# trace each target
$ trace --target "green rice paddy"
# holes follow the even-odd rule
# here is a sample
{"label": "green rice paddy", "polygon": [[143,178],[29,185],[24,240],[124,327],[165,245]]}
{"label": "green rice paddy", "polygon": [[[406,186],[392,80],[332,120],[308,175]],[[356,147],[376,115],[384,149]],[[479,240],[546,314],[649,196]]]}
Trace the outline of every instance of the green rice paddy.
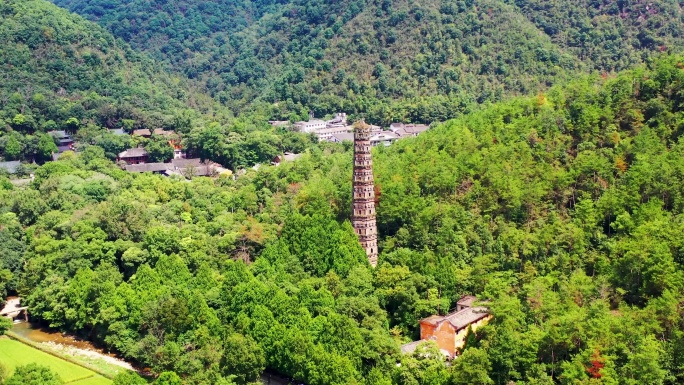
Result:
{"label": "green rice paddy", "polygon": [[10,376],[13,373],[16,367],[34,363],[48,367],[58,374],[66,384],[75,385],[111,385],[112,381],[92,371],[44,352],[22,343],[5,337],[0,337],[0,361],[9,371]]}

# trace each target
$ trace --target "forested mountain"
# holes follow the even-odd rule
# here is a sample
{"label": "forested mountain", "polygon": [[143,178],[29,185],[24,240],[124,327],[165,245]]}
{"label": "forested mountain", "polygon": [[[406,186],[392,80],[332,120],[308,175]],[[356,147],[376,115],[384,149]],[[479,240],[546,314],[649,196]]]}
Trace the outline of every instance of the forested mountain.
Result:
{"label": "forested mountain", "polygon": [[[44,161],[50,159],[52,152],[57,150],[52,138],[45,133],[57,129],[92,137],[103,134],[106,128],[153,128],[174,125],[174,115],[181,116],[189,107],[189,88],[168,74],[152,60],[133,51],[102,28],[45,1],[12,1],[0,3],[0,38],[3,43],[0,52],[0,60],[3,64],[0,70],[0,155],[6,160]],[[212,104],[210,99],[204,98],[208,105]]]}
{"label": "forested mountain", "polygon": [[187,149],[192,153],[214,159],[232,168],[268,161],[283,151],[300,151],[310,144],[310,139],[288,132],[276,132],[267,122],[268,117],[257,113],[235,120],[233,112],[219,104],[183,76],[172,75],[160,64],[143,53],[139,53],[101,27],[44,0],[8,0],[0,3],[0,38],[3,43],[0,52],[0,122],[0,159],[42,162],[51,159],[51,154],[58,149],[46,132],[53,130],[64,130],[75,135],[79,142],[97,144],[105,149],[110,160],[127,147],[140,144],[173,153],[165,139],[133,142],[128,136],[116,136],[107,133],[107,129],[122,128],[128,132],[141,128],[162,128],[183,134]]}
{"label": "forested mountain", "polygon": [[303,118],[310,109],[320,115],[341,110],[351,113],[364,113],[370,121],[386,124],[393,120],[433,121],[455,116],[475,102],[500,100],[504,95],[533,93],[579,69],[607,72],[623,69],[641,61],[656,51],[683,48],[681,2],[674,0],[642,1],[620,1],[450,0],[423,2],[399,0],[349,0],[330,2],[315,0],[274,1],[193,1],[53,0],[58,4],[98,22],[120,37],[190,77],[200,80],[211,95],[232,108],[244,110],[258,100],[269,104],[274,118]]}
{"label": "forested mountain", "polygon": [[0,52],[3,67],[1,72],[0,95],[2,95],[3,121],[11,124],[17,109],[26,119],[23,129],[30,131],[40,130],[48,119],[58,125],[70,118],[81,120],[91,119],[102,126],[114,127],[123,119],[133,120],[136,127],[153,127],[164,120],[162,111],[182,107],[187,95],[182,86],[153,61],[133,51],[127,46],[117,42],[111,34],[96,25],[44,1],[12,1],[0,3],[0,37],[3,42],[3,48]]}
{"label": "forested mountain", "polygon": [[681,49],[683,34],[681,27],[684,15],[683,10],[684,2],[676,0],[650,1],[591,1],[585,0],[571,1],[517,0],[507,0],[508,3],[517,5],[523,14],[558,45],[583,61],[590,63],[592,67],[600,71],[613,71],[626,68],[640,61],[651,52]]}
{"label": "forested mountain", "polygon": [[[684,231],[684,57],[669,55],[617,76],[586,76],[548,92],[495,104],[373,153],[379,196],[378,217],[381,252],[378,268],[371,269],[349,223],[352,153],[343,146],[315,147],[299,160],[252,171],[236,180],[199,178],[189,182],[155,175],[131,175],[116,168],[96,145],[39,168],[31,185],[22,189],[0,180],[0,276],[6,289],[19,292],[31,308],[33,317],[55,328],[84,335],[157,372],[176,371],[187,384],[246,384],[265,367],[311,385],[338,384],[676,384],[684,382],[684,245],[681,235]],[[415,355],[399,355],[398,345],[417,337],[419,318],[451,309],[462,293],[488,300],[494,319],[469,339],[463,354],[448,367],[432,345]]]}

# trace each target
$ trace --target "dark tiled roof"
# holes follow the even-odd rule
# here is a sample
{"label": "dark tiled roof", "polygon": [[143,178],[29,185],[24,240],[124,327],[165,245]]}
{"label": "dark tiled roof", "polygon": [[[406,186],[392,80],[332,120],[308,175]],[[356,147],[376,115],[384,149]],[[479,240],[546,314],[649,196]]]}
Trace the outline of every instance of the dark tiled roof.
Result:
{"label": "dark tiled roof", "polygon": [[9,173],[12,174],[16,173],[22,162],[18,161],[8,161],[6,162],[0,162],[0,169],[3,169]]}
{"label": "dark tiled roof", "polygon": [[214,174],[215,170],[213,166],[204,164],[202,165],[193,167],[193,166],[188,167],[180,170],[181,174],[187,177],[198,176],[210,176]]}
{"label": "dark tiled roof", "polygon": [[200,158],[192,158],[190,159],[174,159],[171,161],[174,167],[177,168],[197,167],[201,165],[202,163]]}
{"label": "dark tiled roof", "polygon": [[156,128],[158,129],[154,129],[154,135],[169,136],[175,134],[175,132],[171,130],[167,131],[160,128]]}
{"label": "dark tiled roof", "polygon": [[65,152],[70,151],[74,151],[74,149],[70,146],[58,146],[58,152],[52,154],[52,157],[53,161],[60,159],[61,155]]}
{"label": "dark tiled roof", "polygon": [[425,340],[417,340],[419,341],[414,341],[410,343],[405,344],[401,346],[401,352],[405,354],[410,354],[414,352],[420,343],[425,342],[427,341]]}
{"label": "dark tiled roof", "polygon": [[445,321],[450,323],[457,331],[488,316],[489,315],[487,307],[470,307],[450,313],[444,316],[433,315],[420,321],[422,323],[426,323],[435,326]]}
{"label": "dark tiled roof", "polygon": [[269,121],[269,124],[274,127],[281,127],[290,125],[290,122],[288,121]]}
{"label": "dark tiled roof", "polygon": [[469,307],[456,312],[451,313],[445,316],[445,320],[449,322],[458,330],[462,329],[466,327],[471,324],[476,322],[483,318],[487,317],[489,314],[487,308],[483,307]]}
{"label": "dark tiled roof", "polygon": [[288,161],[293,161],[299,158],[302,154],[291,153],[289,152],[285,152],[283,156],[283,160]]}
{"label": "dark tiled roof", "polygon": [[416,124],[418,125],[404,125],[402,129],[399,131],[400,135],[417,135],[429,129],[429,126],[421,124]]}
{"label": "dark tiled roof", "polygon": [[126,171],[137,173],[150,172],[162,172],[168,175],[181,175],[187,178],[198,176],[211,176],[218,175],[227,171],[227,170],[217,163],[207,161],[203,162],[198,158],[192,159],[174,159],[169,163],[151,163],[128,165],[125,167]]}
{"label": "dark tiled roof", "polygon": [[378,140],[393,140],[398,139],[398,135],[390,131],[384,131],[374,135],[371,137],[371,141]]}
{"label": "dark tiled roof", "polygon": [[70,135],[68,134],[64,131],[51,131],[47,133],[52,136],[59,144],[60,145],[65,145],[70,144],[74,142]]}
{"label": "dark tiled roof", "polygon": [[192,165],[187,167],[181,168],[175,168],[171,170],[182,175],[188,178],[196,177],[201,176],[214,176],[220,174],[226,170],[218,164],[210,162],[206,163],[203,163],[197,166]]}
{"label": "dark tiled roof", "polygon": [[426,323],[431,325],[435,325],[444,320],[445,318],[445,316],[435,315],[431,315],[433,316],[430,316],[421,320],[420,323]]}
{"label": "dark tiled roof", "polygon": [[457,303],[457,305],[469,307],[473,305],[472,304],[478,299],[474,296],[470,295],[465,295],[467,296],[463,296]]}
{"label": "dark tiled roof", "polygon": [[47,133],[56,138],[70,138],[70,134],[69,136],[65,131],[60,131],[54,130],[56,131],[51,131]]}
{"label": "dark tiled roof", "polygon": [[140,129],[138,130],[134,130],[132,134],[132,135],[137,136],[151,136],[152,132],[148,129]]}
{"label": "dark tiled roof", "polygon": [[66,146],[73,143],[75,142],[71,139],[57,139],[59,146]]}
{"label": "dark tiled roof", "polygon": [[165,171],[169,169],[171,165],[166,163],[147,163],[141,164],[128,165],[125,167],[128,172],[140,173],[147,172],[161,172]]}
{"label": "dark tiled roof", "polygon": [[344,132],[346,133],[341,133],[332,135],[332,139],[333,137],[337,142],[350,141],[354,142],[354,134],[350,132]]}
{"label": "dark tiled roof", "polygon": [[131,148],[119,154],[119,158],[123,158],[142,157],[148,155],[147,151],[143,148]]}
{"label": "dark tiled roof", "polygon": [[395,123],[390,124],[390,130],[394,132],[400,136],[415,136],[429,129],[429,125],[421,124],[413,124]]}
{"label": "dark tiled roof", "polygon": [[285,161],[294,161],[302,156],[302,154],[290,153],[291,152],[286,152],[282,155],[278,155],[273,158],[272,163],[273,164],[277,165]]}

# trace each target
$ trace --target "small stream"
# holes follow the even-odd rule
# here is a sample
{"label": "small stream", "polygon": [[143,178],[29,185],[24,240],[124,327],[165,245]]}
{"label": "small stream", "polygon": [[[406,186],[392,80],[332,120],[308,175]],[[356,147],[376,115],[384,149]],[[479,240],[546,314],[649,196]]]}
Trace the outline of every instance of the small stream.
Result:
{"label": "small stream", "polygon": [[[132,365],[124,361],[113,354],[105,352],[103,349],[97,347],[89,341],[55,331],[42,328],[38,325],[26,322],[22,322],[13,324],[12,331],[22,337],[37,343],[46,343],[78,349],[82,351],[92,352],[92,356],[96,356],[110,363],[130,369],[135,369]],[[261,376],[261,382],[266,385],[291,385],[292,383],[286,379],[274,374],[265,371]]]}
{"label": "small stream", "polygon": [[19,336],[36,343],[48,345],[49,349],[67,355],[78,355],[89,359],[103,361],[109,364],[130,370],[134,370],[139,371],[134,366],[113,354],[99,348],[89,341],[76,337],[40,327],[38,325],[26,322],[22,322],[13,324],[12,331]]}
{"label": "small stream", "polygon": [[22,337],[38,343],[47,343],[49,342],[77,348],[95,351],[102,354],[114,357],[114,355],[105,353],[102,349],[96,348],[91,342],[58,332],[42,328],[38,325],[26,322],[22,322],[13,324],[12,331]]}

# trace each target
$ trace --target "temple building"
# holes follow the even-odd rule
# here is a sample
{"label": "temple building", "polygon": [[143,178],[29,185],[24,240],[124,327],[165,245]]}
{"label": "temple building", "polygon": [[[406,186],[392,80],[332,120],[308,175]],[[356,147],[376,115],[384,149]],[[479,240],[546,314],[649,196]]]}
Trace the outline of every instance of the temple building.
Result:
{"label": "temple building", "polygon": [[354,134],[354,156],[353,179],[353,193],[352,224],[362,246],[366,252],[370,264],[374,267],[377,265],[378,252],[377,243],[377,231],[375,205],[374,179],[372,165],[371,145],[370,141],[371,137],[371,127],[362,121],[355,125]]}
{"label": "temple building", "polygon": [[486,307],[482,306],[472,306],[477,299],[473,296],[464,296],[457,302],[457,306],[455,310],[444,316],[436,315],[431,316],[420,321],[420,329],[421,339],[402,346],[401,349],[403,353],[413,353],[420,343],[426,341],[434,341],[440,349],[447,357],[452,358],[460,354],[460,350],[464,347],[469,328],[474,334],[479,327],[488,323],[492,316]]}

